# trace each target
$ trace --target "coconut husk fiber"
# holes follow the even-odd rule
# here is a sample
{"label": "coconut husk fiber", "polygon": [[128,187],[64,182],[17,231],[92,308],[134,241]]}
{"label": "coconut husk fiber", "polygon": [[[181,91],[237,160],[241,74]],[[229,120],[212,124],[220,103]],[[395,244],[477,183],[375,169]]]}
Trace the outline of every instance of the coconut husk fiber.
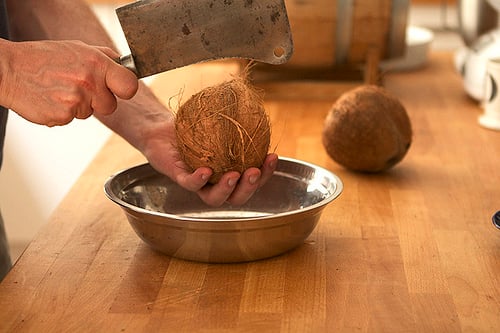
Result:
{"label": "coconut husk fiber", "polygon": [[405,108],[399,100],[382,87],[366,85],[354,89],[343,94],[333,105],[325,120],[322,137],[323,144],[329,156],[338,163],[349,169],[364,172],[380,172],[391,168],[403,159],[410,147],[412,140],[412,132],[411,123]]}
{"label": "coconut husk fiber", "polygon": [[251,167],[261,167],[268,153],[270,142],[270,123],[268,115],[265,111],[261,94],[241,75],[231,80],[205,89],[194,95],[181,105],[176,115],[176,129],[179,154],[192,171],[202,166],[209,167],[214,171],[208,183],[217,183],[223,174],[229,171],[237,171],[241,173]]}

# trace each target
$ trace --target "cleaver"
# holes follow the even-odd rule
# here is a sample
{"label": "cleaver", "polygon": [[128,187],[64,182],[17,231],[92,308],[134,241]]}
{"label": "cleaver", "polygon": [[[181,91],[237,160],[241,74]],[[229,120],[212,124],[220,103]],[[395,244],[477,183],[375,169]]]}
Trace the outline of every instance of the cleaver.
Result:
{"label": "cleaver", "polygon": [[120,58],[120,63],[133,71],[140,78],[203,61],[228,58],[242,58],[272,64],[281,64],[287,62],[293,52],[293,43],[284,0],[140,0],[116,9],[116,13],[131,52]]}

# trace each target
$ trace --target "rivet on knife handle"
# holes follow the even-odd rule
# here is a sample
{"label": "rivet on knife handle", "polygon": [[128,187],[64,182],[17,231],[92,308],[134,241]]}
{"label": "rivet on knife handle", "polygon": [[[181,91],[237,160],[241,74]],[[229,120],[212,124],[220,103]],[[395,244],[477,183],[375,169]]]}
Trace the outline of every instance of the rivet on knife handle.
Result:
{"label": "rivet on knife handle", "polygon": [[127,55],[125,55],[120,57],[119,62],[122,65],[133,72],[137,75],[138,75],[137,69],[133,58],[131,54]]}

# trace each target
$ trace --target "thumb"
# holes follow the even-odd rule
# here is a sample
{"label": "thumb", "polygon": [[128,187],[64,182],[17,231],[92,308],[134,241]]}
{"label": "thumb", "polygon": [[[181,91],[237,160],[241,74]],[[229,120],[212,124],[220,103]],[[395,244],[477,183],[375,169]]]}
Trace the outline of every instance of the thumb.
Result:
{"label": "thumb", "polygon": [[100,51],[107,55],[111,59],[110,64],[106,73],[106,85],[111,92],[116,96],[123,99],[129,99],[134,96],[138,89],[138,80],[135,74],[131,71],[118,63],[119,55],[117,52],[110,48],[106,47],[97,47]]}
{"label": "thumb", "polygon": [[136,93],[138,89],[138,80],[136,76],[133,72],[126,68],[114,62],[110,59],[112,63],[109,67],[106,73],[106,84],[109,90],[115,95],[120,98],[125,99],[129,99],[133,97]]}

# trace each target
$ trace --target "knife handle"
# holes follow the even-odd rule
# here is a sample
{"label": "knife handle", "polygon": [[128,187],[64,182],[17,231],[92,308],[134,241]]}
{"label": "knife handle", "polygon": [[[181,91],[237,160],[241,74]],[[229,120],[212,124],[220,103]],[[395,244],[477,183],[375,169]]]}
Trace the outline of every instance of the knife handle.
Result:
{"label": "knife handle", "polygon": [[133,58],[131,54],[127,55],[125,55],[120,57],[119,59],[119,63],[136,74],[136,75],[138,74],[136,66]]}

